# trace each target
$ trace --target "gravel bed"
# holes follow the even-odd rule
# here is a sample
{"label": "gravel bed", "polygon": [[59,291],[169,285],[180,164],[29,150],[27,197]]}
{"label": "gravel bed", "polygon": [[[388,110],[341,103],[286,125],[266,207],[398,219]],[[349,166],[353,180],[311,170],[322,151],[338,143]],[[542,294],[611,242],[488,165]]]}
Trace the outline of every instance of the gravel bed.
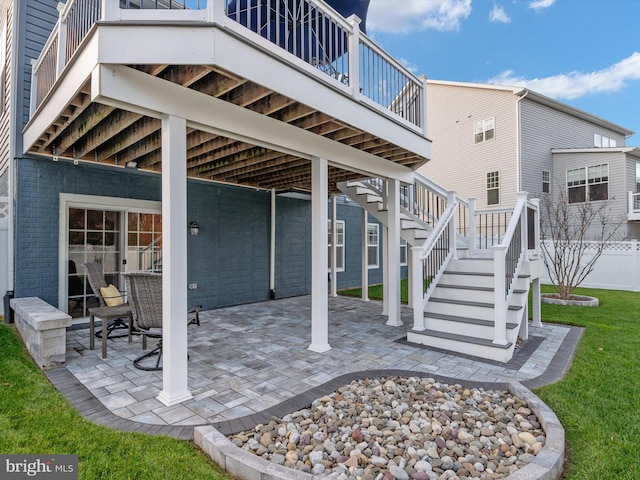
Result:
{"label": "gravel bed", "polygon": [[439,383],[430,378],[407,377],[386,377],[355,381],[331,394],[315,400],[310,407],[272,420],[268,424],[228,437],[235,445],[279,465],[336,480],[387,480],[496,479],[506,477],[531,462],[544,445],[545,436],[540,424],[525,402],[506,391],[496,391]]}

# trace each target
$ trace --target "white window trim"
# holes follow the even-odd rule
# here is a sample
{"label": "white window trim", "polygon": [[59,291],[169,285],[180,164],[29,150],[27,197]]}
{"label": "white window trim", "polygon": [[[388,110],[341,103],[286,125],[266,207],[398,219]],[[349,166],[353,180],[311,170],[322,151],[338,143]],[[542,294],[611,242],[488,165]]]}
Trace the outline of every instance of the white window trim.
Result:
{"label": "white window trim", "polygon": [[[479,145],[477,144],[482,144],[489,141],[495,140],[496,136],[496,132],[495,117],[491,117],[474,123],[474,144]],[[480,133],[479,128],[482,128],[482,141],[476,141],[476,135]],[[486,132],[493,130],[493,137],[489,139],[486,138]],[[489,122],[492,124],[492,128],[486,128],[486,126]]]}
{"label": "white window trim", "polygon": [[[405,252],[405,260],[404,262],[400,261],[400,266],[407,266],[408,264],[408,245],[407,241],[401,238],[400,241],[400,247],[401,253],[403,249]],[[402,259],[402,252],[400,255],[400,259]]]}
{"label": "white window trim", "polygon": [[[77,208],[120,211],[125,213],[125,218],[128,211],[134,211],[144,213],[162,213],[162,202],[131,199],[118,197],[111,197],[76,194],[59,193],[59,238],[58,243],[59,247],[58,260],[58,305],[61,310],[66,311],[67,297],[67,286],[68,264],[67,259],[68,217],[67,212],[70,207]],[[126,227],[123,234],[127,235]]]}
{"label": "white window trim", "polygon": [[[368,252],[369,247],[376,247],[375,264],[371,264],[372,256],[367,254],[367,269],[375,269],[379,268],[380,246],[380,231],[378,223],[367,223],[367,243],[366,247]],[[376,236],[377,242],[375,245],[369,243],[369,238],[368,231],[370,227],[375,228],[376,232]]]}
{"label": "white window trim", "polygon": [[[501,182],[501,174],[500,170],[494,170],[486,172],[485,177],[485,181],[486,195],[485,199],[487,207],[493,207],[501,204],[501,190],[500,186]],[[488,175],[493,173],[497,173],[497,180],[498,185],[497,188],[489,188],[487,184]],[[488,195],[490,190],[497,190],[498,194],[498,203],[489,204],[488,199]]]}
{"label": "white window trim", "polygon": [[[342,234],[343,244],[337,244],[337,257],[341,258],[342,261],[337,263],[340,264],[340,263],[344,266],[341,268],[336,268],[336,272],[344,272],[346,268],[345,246],[346,234],[346,225],[344,220],[336,220],[336,230],[338,230],[338,224],[342,224]],[[328,227],[333,242],[333,234],[331,228],[332,220],[328,218]],[[328,247],[332,248],[332,243],[328,243]],[[328,267],[328,271],[331,272],[332,268]],[[329,263],[331,260],[331,255],[329,258]],[[342,248],[340,251],[340,246]],[[339,252],[343,252],[340,254]]]}
{"label": "white window trim", "polygon": [[[567,194],[567,201],[569,198],[569,194],[568,175],[569,171],[584,170],[585,192],[585,202],[570,202],[573,203],[584,203],[592,201],[606,201],[611,199],[610,192],[610,186],[611,182],[610,177],[610,167],[609,163],[601,163],[599,164],[583,166],[583,167],[570,168],[565,171],[565,187]],[[607,199],[603,200],[591,200],[590,195],[589,170],[591,168],[597,167],[601,166],[607,166],[607,182],[599,182],[595,184],[599,185],[605,183],[607,184]]]}
{"label": "white window trim", "polygon": [[[548,170],[542,170],[542,193],[551,193],[551,184],[550,186],[551,180],[551,172]],[[544,189],[545,184],[548,185],[548,192],[545,192]],[[547,180],[545,180],[545,172],[547,175]]]}

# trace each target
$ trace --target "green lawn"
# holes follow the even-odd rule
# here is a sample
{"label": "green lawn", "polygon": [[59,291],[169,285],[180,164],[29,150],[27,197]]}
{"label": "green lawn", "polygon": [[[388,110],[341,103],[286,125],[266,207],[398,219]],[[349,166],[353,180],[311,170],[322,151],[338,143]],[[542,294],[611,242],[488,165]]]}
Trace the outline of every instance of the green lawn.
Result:
{"label": "green lawn", "polygon": [[[577,480],[640,479],[640,454],[638,450],[640,443],[640,294],[631,292],[577,288],[573,293],[598,297],[601,303],[599,308],[572,307],[542,304],[542,321],[586,327],[574,361],[564,381],[534,390],[536,394],[557,414],[565,429],[568,455],[564,478]],[[369,288],[369,299],[382,299],[381,285]],[[351,289],[339,293],[357,297],[361,296],[361,289]],[[543,286],[542,291],[546,293],[556,292],[552,286]],[[402,302],[406,302],[406,280],[403,284]]]}
{"label": "green lawn", "polygon": [[172,439],[168,437],[116,431],[86,421],[75,411],[64,397],[57,392],[28,356],[14,328],[0,323],[0,452],[7,454],[77,454],[79,458],[79,479],[208,479],[217,480],[230,479],[212,462],[191,443]]}
{"label": "green lawn", "polygon": [[[574,480],[640,479],[640,384],[640,294],[631,292],[578,289],[577,294],[597,296],[602,304],[597,308],[570,307],[542,304],[543,321],[582,326],[586,329],[566,380],[534,390],[557,414],[565,428],[568,454],[566,478]],[[0,323],[0,453],[72,453],[80,456],[80,479],[153,479],[160,478],[183,479],[226,479],[225,475],[190,443],[169,438],[114,431],[85,421],[51,385],[26,354],[13,328]],[[372,288],[369,298],[377,298]]]}

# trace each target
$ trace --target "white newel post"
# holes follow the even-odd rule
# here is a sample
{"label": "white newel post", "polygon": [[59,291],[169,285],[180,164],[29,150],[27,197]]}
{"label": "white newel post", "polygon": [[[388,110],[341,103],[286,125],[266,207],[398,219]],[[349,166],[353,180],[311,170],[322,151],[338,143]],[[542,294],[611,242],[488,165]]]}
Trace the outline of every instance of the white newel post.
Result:
{"label": "white newel post", "polygon": [[120,6],[118,0],[102,0],[101,9],[101,21],[115,21],[120,20]]}
{"label": "white newel post", "polygon": [[400,282],[400,181],[391,179],[387,181],[388,189],[388,225],[386,242],[387,259],[385,267],[387,273],[387,290],[389,298],[388,305],[388,320],[386,324],[392,326],[402,326],[401,313]]}
{"label": "white newel post", "polygon": [[325,352],[331,348],[328,342],[328,297],[327,293],[328,231],[327,223],[328,219],[328,163],[326,159],[313,157],[311,161],[312,179],[312,260],[312,273],[311,326],[311,343],[308,349],[317,352]]}
{"label": "white newel post", "polygon": [[505,275],[506,271],[505,264],[506,262],[505,257],[508,246],[497,245],[493,247],[494,259],[494,280],[495,284],[494,299],[494,338],[493,343],[499,345],[507,345],[506,330],[506,323],[507,305],[505,292],[506,286],[506,282]]}
{"label": "white newel post", "polygon": [[56,68],[56,79],[61,74],[65,66],[66,60],[66,50],[67,28],[66,19],[63,18],[63,12],[66,6],[66,3],[58,3],[57,8],[59,14],[57,47]]}
{"label": "white newel post", "polygon": [[369,301],[368,292],[368,213],[363,207],[362,212],[362,239],[361,274],[362,301]]}
{"label": "white newel post", "polygon": [[421,331],[425,329],[423,292],[423,284],[422,261],[420,257],[422,251],[422,247],[411,247],[411,267],[410,271],[411,279],[410,283],[411,293],[411,302],[413,310],[414,325],[413,330]]}
{"label": "white newel post", "polygon": [[468,256],[472,258],[475,254],[476,246],[476,217],[475,219],[476,211],[476,198],[469,198],[468,201],[469,228],[468,237]]}
{"label": "white newel post", "polygon": [[361,19],[355,15],[351,15],[347,20],[351,26],[351,31],[349,37],[349,53],[348,57],[349,61],[349,84],[353,97],[357,99],[360,95],[360,84],[359,80],[360,68],[360,56],[359,52],[360,36],[360,27]]}
{"label": "white newel post", "polygon": [[186,160],[186,120],[174,116],[162,115],[162,180],[163,274],[162,278],[163,298],[163,388],[157,399],[166,405],[173,405],[193,398],[188,388],[187,306],[187,197]]}
{"label": "white newel post", "polygon": [[216,22],[220,24],[224,24],[226,20],[225,7],[225,0],[208,0],[207,9],[207,20],[210,22]]}
{"label": "white newel post", "polygon": [[[457,216],[457,210],[453,212],[453,217],[448,226],[449,232],[449,250],[451,253],[453,259],[457,259],[457,232],[456,228]],[[456,202],[456,195],[455,191],[447,191],[447,205],[454,205]]]}
{"label": "white newel post", "polygon": [[32,118],[38,106],[37,91],[38,79],[38,75],[36,71],[37,60],[32,58],[30,62],[31,66],[31,76],[30,97],[29,114]]}

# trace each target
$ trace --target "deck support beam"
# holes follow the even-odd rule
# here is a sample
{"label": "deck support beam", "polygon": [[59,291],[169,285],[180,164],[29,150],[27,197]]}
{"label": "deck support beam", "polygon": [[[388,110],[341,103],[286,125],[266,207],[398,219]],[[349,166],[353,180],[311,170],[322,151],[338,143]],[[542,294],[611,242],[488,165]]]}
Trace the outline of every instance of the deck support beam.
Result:
{"label": "deck support beam", "polygon": [[311,161],[312,183],[311,219],[312,225],[311,292],[311,342],[309,350],[321,353],[331,349],[328,340],[328,305],[327,282],[328,248],[328,159],[313,157]]}
{"label": "deck support beam", "polygon": [[186,120],[175,116],[162,115],[162,178],[163,276],[162,282],[163,294],[163,387],[157,398],[166,405],[173,405],[193,398],[188,388],[187,313],[187,191],[186,164]]}
{"label": "deck support beam", "polygon": [[387,183],[388,221],[385,249],[386,253],[385,277],[387,286],[386,291],[388,298],[387,306],[388,312],[388,318],[387,325],[394,326],[402,326],[401,313],[400,282],[400,211],[399,207],[400,201],[400,182],[390,178]]}

